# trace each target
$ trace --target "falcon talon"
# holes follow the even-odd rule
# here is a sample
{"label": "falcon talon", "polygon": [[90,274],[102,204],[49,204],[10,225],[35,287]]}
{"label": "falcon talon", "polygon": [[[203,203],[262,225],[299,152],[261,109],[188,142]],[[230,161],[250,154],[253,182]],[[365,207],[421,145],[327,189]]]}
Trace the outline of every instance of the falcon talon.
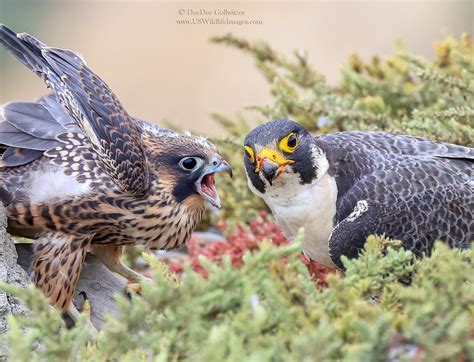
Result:
{"label": "falcon talon", "polygon": [[[293,239],[300,228],[305,227],[303,251],[310,259],[331,267],[343,268],[340,258],[343,254],[350,258],[356,257],[370,234],[385,235],[392,239],[402,240],[404,247],[413,251],[415,255],[428,254],[435,240],[442,240],[452,246],[468,248],[474,236],[474,222],[471,208],[473,189],[471,172],[474,158],[474,148],[465,147],[421,138],[377,132],[343,132],[318,136],[312,136],[301,124],[288,120],[275,120],[257,127],[246,136],[244,147],[246,155],[244,163],[250,189],[267,203],[284,233],[289,239]],[[430,229],[425,225],[437,225]]]}
{"label": "falcon talon", "polygon": [[89,300],[89,299],[86,292],[85,291],[81,291],[80,293],[79,291],[79,295],[83,298],[83,303],[88,300]]}
{"label": "falcon talon", "polygon": [[91,304],[89,299],[85,299],[87,300],[84,300],[82,308],[82,312],[87,314],[90,315],[92,311],[92,309]]}
{"label": "falcon talon", "polygon": [[136,294],[140,295],[142,291],[142,287],[140,283],[129,283],[125,288],[125,292],[128,297],[129,295],[129,299],[131,299],[132,294]]}
{"label": "falcon talon", "polygon": [[137,273],[120,263],[123,245],[143,244],[150,249],[174,249],[186,242],[202,217],[207,202],[216,207],[221,205],[214,179],[215,173],[226,172],[232,176],[231,167],[218,152],[216,146],[203,137],[177,133],[129,115],[111,89],[85,63],[82,57],[69,50],[50,47],[26,33],[18,34],[0,23],[0,45],[43,80],[52,93],[34,102],[12,102],[4,105],[0,125],[0,200],[5,204],[10,235],[35,239],[35,256],[32,266],[36,284],[49,299],[51,304],[63,311],[71,307],[73,293],[87,252],[92,250],[111,271],[139,279]]}

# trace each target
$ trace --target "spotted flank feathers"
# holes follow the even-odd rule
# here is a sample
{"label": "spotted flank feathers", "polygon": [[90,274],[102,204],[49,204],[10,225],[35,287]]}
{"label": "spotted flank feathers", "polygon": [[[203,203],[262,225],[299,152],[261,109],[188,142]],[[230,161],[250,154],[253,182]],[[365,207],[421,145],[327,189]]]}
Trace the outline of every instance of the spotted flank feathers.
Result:
{"label": "spotted flank feathers", "polygon": [[[0,127],[0,199],[7,209],[8,231],[15,235],[37,239],[32,267],[36,284],[40,287],[56,307],[67,310],[87,252],[93,249],[102,251],[97,255],[114,271],[121,271],[126,278],[136,275],[119,263],[123,245],[142,244],[151,249],[169,249],[178,247],[187,241],[200,220],[204,211],[205,200],[218,202],[218,196],[211,173],[230,170],[229,165],[218,155],[216,147],[203,138],[171,131],[130,116],[107,85],[87,67],[82,57],[68,50],[48,47],[28,34],[17,34],[0,24],[0,45],[44,81],[53,93],[34,102],[11,102],[2,107]],[[191,159],[188,169],[182,166],[182,159]]]}

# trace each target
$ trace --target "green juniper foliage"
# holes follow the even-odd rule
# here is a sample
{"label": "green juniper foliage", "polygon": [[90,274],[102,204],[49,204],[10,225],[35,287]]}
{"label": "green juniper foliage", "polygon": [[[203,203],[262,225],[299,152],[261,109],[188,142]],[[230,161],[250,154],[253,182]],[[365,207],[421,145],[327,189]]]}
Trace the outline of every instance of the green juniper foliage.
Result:
{"label": "green juniper foliage", "polygon": [[82,359],[101,361],[116,359],[127,361],[150,360],[158,361],[188,359],[199,361],[265,361],[342,359],[352,361],[383,360],[389,355],[403,358],[415,353],[423,360],[449,360],[474,357],[474,276],[472,272],[473,252],[448,249],[444,244],[437,244],[431,257],[414,261],[412,254],[381,238],[369,237],[365,251],[358,260],[344,260],[347,271],[345,275],[335,274],[328,278],[329,288],[317,289],[303,264],[299,260],[299,243],[279,248],[267,243],[255,254],[247,253],[242,269],[233,269],[229,260],[222,266],[203,261],[209,273],[208,280],[187,267],[179,281],[167,271],[167,267],[150,257],[154,283],[144,285],[143,295],[130,301],[122,297],[118,299],[121,311],[121,319],[109,319],[100,333],[96,344],[86,343],[87,331],[83,323],[71,330],[60,329],[60,315],[45,305],[38,291],[33,288],[14,291],[31,306],[33,316],[10,318],[11,327],[8,337],[11,355],[21,360]]}
{"label": "green juniper foliage", "polygon": [[[388,359],[403,360],[415,357],[422,360],[469,360],[474,358],[474,252],[448,249],[444,244],[437,244],[431,256],[419,261],[396,244],[381,237],[369,237],[363,255],[358,260],[344,260],[346,274],[329,275],[327,288],[318,289],[298,257],[300,248],[299,242],[279,248],[265,242],[256,254],[246,253],[243,268],[233,269],[229,256],[221,267],[201,259],[209,274],[207,280],[187,266],[179,279],[152,257],[147,258],[153,271],[153,283],[143,285],[143,295],[130,301],[118,296],[121,319],[108,319],[95,344],[87,341],[85,315],[72,330],[65,329],[57,312],[48,306],[39,291],[32,287],[20,290],[2,286],[26,302],[32,311],[29,317],[11,317],[9,335],[10,354],[17,360],[65,360],[69,359],[143,361],[159,361],[189,359],[200,361],[328,360],[375,361]],[[232,46],[250,54],[268,83],[273,98],[271,104],[253,106],[261,122],[274,118],[290,118],[300,122],[316,134],[346,130],[379,130],[429,137],[444,141],[473,146],[474,106],[474,43],[466,34],[459,39],[449,38],[436,44],[436,58],[431,62],[412,55],[399,45],[395,54],[383,59],[374,56],[368,63],[353,54],[342,68],[342,81],[336,86],[329,85],[321,74],[311,66],[305,54],[297,51],[292,57],[286,57],[263,42],[252,43],[229,35],[213,38],[214,42]],[[242,144],[251,123],[242,116],[232,117],[214,114],[214,118],[228,130],[228,137],[213,140],[235,169],[235,179],[219,179],[224,208],[219,217],[231,223],[251,221],[265,205],[248,190],[242,163]]]}
{"label": "green juniper foliage", "polygon": [[[299,122],[316,134],[341,131],[362,130],[383,131],[424,137],[474,147],[474,43],[468,35],[463,35],[458,39],[450,38],[435,44],[436,58],[430,62],[409,53],[399,44],[394,54],[382,59],[376,56],[366,63],[354,53],[342,68],[342,81],[336,86],[329,85],[321,74],[311,66],[305,52],[296,52],[289,58],[261,41],[252,43],[229,34],[210,39],[216,43],[231,46],[251,55],[254,59],[257,67],[268,82],[273,101],[268,105],[259,105],[248,107],[257,112],[259,122],[277,118],[289,118]],[[224,150],[236,171],[237,178],[231,181],[222,180],[224,193],[223,202],[224,216],[247,222],[255,216],[255,209],[264,208],[260,200],[255,199],[247,188],[242,162],[244,137],[250,129],[251,122],[242,116],[230,117],[214,113],[212,117],[228,131],[229,135],[225,140],[217,140],[220,150]]]}

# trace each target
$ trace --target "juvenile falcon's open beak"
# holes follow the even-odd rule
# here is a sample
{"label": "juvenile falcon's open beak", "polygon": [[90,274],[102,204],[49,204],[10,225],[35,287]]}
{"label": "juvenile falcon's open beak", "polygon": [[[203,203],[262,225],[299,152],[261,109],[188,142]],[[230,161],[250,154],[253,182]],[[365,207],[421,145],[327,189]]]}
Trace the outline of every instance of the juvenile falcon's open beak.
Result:
{"label": "juvenile falcon's open beak", "polygon": [[214,174],[221,172],[226,172],[232,177],[233,175],[231,166],[226,162],[222,156],[216,154],[210,161],[207,165],[204,166],[202,175],[196,183],[196,188],[199,194],[205,199],[212,205],[218,208],[222,207],[221,206],[221,201],[215,186]]}
{"label": "juvenile falcon's open beak", "polygon": [[261,172],[270,184],[283,172],[288,165],[295,162],[294,160],[287,159],[279,152],[271,149],[265,148],[260,153],[257,157],[257,167],[254,172]]}

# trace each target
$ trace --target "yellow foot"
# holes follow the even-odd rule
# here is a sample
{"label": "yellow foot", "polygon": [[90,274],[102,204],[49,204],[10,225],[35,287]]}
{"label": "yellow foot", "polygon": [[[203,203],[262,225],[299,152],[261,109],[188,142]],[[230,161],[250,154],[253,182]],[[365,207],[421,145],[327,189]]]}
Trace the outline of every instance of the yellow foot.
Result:
{"label": "yellow foot", "polygon": [[140,295],[142,291],[142,287],[140,283],[128,283],[126,287],[125,288],[125,292],[128,298],[131,299],[134,294],[136,294]]}
{"label": "yellow foot", "polygon": [[81,292],[80,294],[83,298],[84,300],[82,308],[82,312],[79,312],[76,308],[72,303],[67,312],[71,318],[76,323],[81,314],[83,314],[87,315],[87,328],[89,331],[90,336],[92,340],[95,340],[98,334],[98,332],[96,328],[95,328],[90,320],[91,309],[91,305],[86,293],[85,292]]}
{"label": "yellow foot", "polygon": [[83,300],[82,310],[81,312],[89,316],[89,320],[92,310],[90,301],[87,295],[84,291],[83,291],[79,293],[83,298],[84,302]]}

